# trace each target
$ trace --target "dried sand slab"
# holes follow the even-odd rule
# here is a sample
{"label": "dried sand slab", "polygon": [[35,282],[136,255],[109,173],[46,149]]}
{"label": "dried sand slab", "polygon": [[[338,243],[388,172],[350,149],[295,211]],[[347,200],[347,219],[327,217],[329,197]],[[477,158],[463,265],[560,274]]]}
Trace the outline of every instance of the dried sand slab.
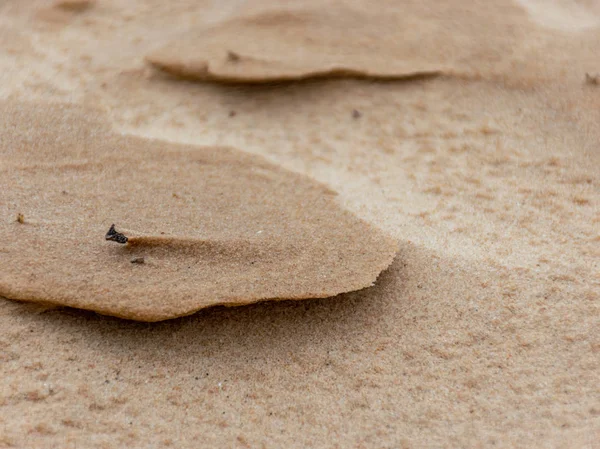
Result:
{"label": "dried sand slab", "polygon": [[507,71],[519,58],[519,50],[525,43],[524,35],[532,26],[525,11],[510,1],[496,2],[481,1],[469,2],[451,0],[437,3],[433,9],[429,3],[418,0],[399,3],[395,0],[380,0],[374,3],[339,0],[333,3],[319,1],[286,2],[284,6],[272,6],[274,2],[253,2],[234,16],[213,26],[192,29],[147,56],[147,61],[155,67],[175,75],[194,79],[253,83],[321,77],[345,76],[379,78],[402,78],[443,73],[466,75],[482,75]]}
{"label": "dried sand slab", "polygon": [[[296,299],[325,297],[370,286],[393,259],[397,248],[395,241],[339,206],[334,192],[307,177],[292,173],[257,157],[230,148],[182,146],[166,142],[114,134],[96,111],[65,105],[3,103],[0,107],[3,120],[0,124],[0,211],[1,258],[0,294],[6,298],[76,307],[136,320],[154,321],[183,316],[208,306],[221,305],[234,306],[270,299]],[[129,239],[126,245],[104,240],[105,233],[113,222]]]}

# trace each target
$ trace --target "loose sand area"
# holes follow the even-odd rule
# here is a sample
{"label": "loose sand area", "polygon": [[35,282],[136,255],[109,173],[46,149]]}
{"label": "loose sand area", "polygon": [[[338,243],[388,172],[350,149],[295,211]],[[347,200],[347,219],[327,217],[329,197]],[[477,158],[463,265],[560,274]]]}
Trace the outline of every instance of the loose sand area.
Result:
{"label": "loose sand area", "polygon": [[[288,447],[374,448],[485,447],[600,448],[600,3],[592,0],[437,1],[397,0],[246,0],[129,0],[4,0],[0,8],[0,448]],[[104,239],[111,223],[130,240],[125,245]]]}

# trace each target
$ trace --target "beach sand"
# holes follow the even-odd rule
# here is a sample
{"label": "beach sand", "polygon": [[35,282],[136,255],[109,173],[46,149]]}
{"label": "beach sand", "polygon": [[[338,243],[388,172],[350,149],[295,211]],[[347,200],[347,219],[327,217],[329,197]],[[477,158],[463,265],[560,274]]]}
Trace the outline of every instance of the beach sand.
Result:
{"label": "beach sand", "polygon": [[[150,162],[176,147],[192,153],[225,148],[229,158],[265,165],[285,183],[292,180],[330,206],[316,209],[319,214],[340,213],[378,242],[398,241],[398,254],[372,287],[328,298],[270,302],[231,308],[213,307],[182,318],[153,323],[136,322],[80,310],[6,300],[0,302],[0,447],[34,448],[57,447],[518,447],[595,448],[600,440],[600,96],[599,77],[600,3],[574,0],[499,2],[488,12],[488,2],[403,2],[381,1],[380,9],[366,0],[335,1],[340,18],[320,2],[245,2],[108,0],[55,2],[10,0],[0,5],[0,96],[2,103],[48,124],[57,108],[80,112],[81,124],[40,132],[33,122],[22,136],[52,160],[51,141],[79,141],[91,132],[110,137],[115,158],[121,145],[142,171],[148,142]],[[19,136],[14,113],[3,121],[2,148],[13,148],[14,156],[2,158],[2,176],[0,266],[5,267],[37,254],[31,247],[15,256],[17,229],[58,222],[56,199],[34,186],[52,184],[48,166],[33,168],[20,178],[10,164],[24,164],[20,148],[7,146],[6,135]],[[109,223],[103,221],[84,233],[90,253],[124,249],[103,239]],[[55,265],[78,280],[86,272],[59,250]],[[122,263],[128,269],[150,269],[153,257],[179,258],[160,246],[140,264]],[[233,215],[251,215],[278,229],[261,214],[265,206],[259,199]],[[410,23],[391,39],[378,39],[377,30],[386,36],[399,14]],[[145,230],[143,221],[122,226],[160,236],[160,216]],[[97,202],[113,187],[94,181],[88,201]],[[155,57],[166,53],[170,67],[194,67],[184,73],[156,67]],[[378,55],[395,60],[393,74],[374,69]],[[251,231],[226,223],[209,227],[215,233]],[[66,182],[86,182],[59,170],[56,175],[56,189]],[[66,144],[58,150],[82,154],[97,147]],[[366,285],[384,267],[365,263]],[[213,32],[219,37],[203,47],[189,44]],[[249,70],[220,71],[222,58]],[[312,57],[289,58],[288,49],[296,47]],[[88,301],[85,285],[78,287],[80,306]],[[294,31],[279,44],[273,41],[286,28]],[[153,202],[147,202],[144,217],[151,217]],[[2,267],[2,286],[12,282]],[[181,167],[174,159],[160,169]],[[320,264],[315,246],[311,265]],[[276,33],[263,27],[275,20]],[[145,293],[160,301],[156,288]],[[285,197],[299,199],[289,187]],[[145,190],[145,177],[134,185]],[[281,198],[270,192],[274,207]],[[256,65],[257,48],[265,48]],[[276,257],[267,261],[277,271]]]}
{"label": "beach sand", "polygon": [[323,298],[372,286],[379,274],[390,265],[399,247],[393,239],[339,206],[334,191],[306,177],[266,162],[263,158],[230,148],[175,145],[169,142],[114,134],[98,111],[67,105],[21,103],[0,105],[2,141],[0,145],[0,175],[8,185],[0,194],[0,202],[7,204],[7,219],[0,223],[0,232],[6,237],[2,255],[7,262],[0,274],[0,294],[11,299],[80,308],[123,318],[152,322],[189,315],[205,307],[245,305],[263,300]]}

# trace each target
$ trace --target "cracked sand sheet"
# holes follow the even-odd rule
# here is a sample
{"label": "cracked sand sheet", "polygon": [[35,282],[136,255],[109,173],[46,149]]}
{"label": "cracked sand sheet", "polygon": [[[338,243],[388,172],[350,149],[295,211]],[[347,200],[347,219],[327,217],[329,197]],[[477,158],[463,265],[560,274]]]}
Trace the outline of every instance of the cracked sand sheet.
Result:
{"label": "cracked sand sheet", "polygon": [[473,76],[499,73],[524,60],[519,52],[527,45],[527,33],[534,28],[525,11],[515,4],[480,2],[444,1],[435,8],[420,1],[397,2],[390,0],[379,1],[375,4],[344,0],[337,0],[325,8],[319,1],[286,2],[283,7],[267,1],[251,2],[231,17],[211,25],[195,25],[147,56],[147,61],[157,68],[181,77],[216,81],[255,83],[321,77],[363,77],[388,79],[432,75],[440,73]]}
{"label": "cracked sand sheet", "polygon": [[[105,123],[90,110],[74,106],[3,103],[2,117],[10,117],[1,124],[0,175],[6,183],[0,195],[4,211],[0,227],[3,243],[0,295],[13,299],[69,306],[136,320],[155,321],[186,315],[211,305],[239,305],[270,299],[299,299],[332,296],[372,285],[380,272],[390,264],[396,251],[396,242],[338,205],[333,191],[303,175],[295,174],[256,157],[231,148],[183,146],[160,141],[113,134]],[[131,229],[126,246],[105,241],[103,235],[113,221]]]}

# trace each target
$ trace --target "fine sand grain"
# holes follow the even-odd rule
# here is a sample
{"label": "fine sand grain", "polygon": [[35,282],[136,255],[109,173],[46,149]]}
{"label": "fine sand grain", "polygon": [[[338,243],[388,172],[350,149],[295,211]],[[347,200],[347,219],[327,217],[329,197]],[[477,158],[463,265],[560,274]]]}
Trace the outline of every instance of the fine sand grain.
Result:
{"label": "fine sand grain", "polygon": [[[180,159],[164,159],[169,168],[184,170],[176,161],[187,160],[188,148],[239,148],[231,153],[252,162],[263,156],[277,175],[285,169],[310,177],[339,193],[330,204],[341,205],[400,241],[398,256],[372,287],[332,298],[269,302],[233,308],[213,307],[187,317],[156,323],[139,323],[76,310],[4,300],[0,302],[0,446],[23,448],[205,447],[328,448],[596,448],[600,436],[600,87],[593,81],[599,72],[600,5],[592,0],[445,1],[402,2],[407,14],[392,31],[394,13],[380,14],[392,2],[357,0],[340,5],[341,19],[363,15],[366,30],[373,16],[381,22],[378,42],[401,34],[400,41],[376,46],[367,34],[363,45],[353,38],[364,29],[340,30],[329,2],[99,0],[80,12],[69,12],[50,1],[0,1],[0,97],[46,105],[58,101],[105,108],[111,125],[79,115],[81,139],[95,127],[102,137],[121,132],[145,138],[109,137],[130,143],[137,174],[145,171],[144,153],[160,155],[169,144],[145,143],[150,139],[179,143]],[[273,37],[249,19],[287,15],[290,33],[280,20],[274,25],[290,43],[315,54],[314,59],[280,56],[286,65],[265,65],[261,74],[301,73],[308,60],[320,71],[333,61],[326,58],[334,41],[355,60],[372,61],[394,46],[393,67],[406,66],[404,73],[454,68],[437,76],[394,80],[325,79],[247,85],[181,80],[149,66],[145,57],[176,41],[187,50],[173,55],[220,65],[228,53],[256,57],[248,41],[260,30],[275,56]],[[111,253],[126,273],[155,269],[163,248],[149,245],[142,250],[103,240],[110,224],[133,239],[172,239],[187,249],[190,236],[212,238],[213,248],[221,244],[228,222],[213,226],[203,217],[208,236],[197,230],[167,234],[158,217],[148,218],[155,228],[106,212],[102,225],[88,231],[102,258]],[[41,216],[48,193],[34,193],[29,197],[3,199],[0,208],[10,228],[35,230],[41,220],[64,220],[64,226],[46,228],[69,237],[77,219]],[[52,161],[45,159],[19,177],[15,171],[0,183],[6,193],[33,188],[39,175],[47,179]],[[210,54],[184,38],[202,30],[218,31],[227,44],[210,46]],[[320,30],[324,51],[309,41],[315,31],[297,23],[315,24],[321,16],[331,25]],[[170,187],[160,201],[175,207],[190,199]],[[0,262],[14,244],[12,231],[0,242]],[[105,183],[98,183],[80,203],[97,201],[95,192],[108,192]],[[75,136],[74,127],[62,127],[50,135]],[[238,23],[244,40],[234,41],[232,23]],[[423,18],[417,26],[401,27],[411,17]],[[6,164],[25,166],[15,153]],[[36,207],[17,209],[26,200]],[[418,42],[413,50],[402,42]],[[317,191],[325,187],[308,180]]]}

